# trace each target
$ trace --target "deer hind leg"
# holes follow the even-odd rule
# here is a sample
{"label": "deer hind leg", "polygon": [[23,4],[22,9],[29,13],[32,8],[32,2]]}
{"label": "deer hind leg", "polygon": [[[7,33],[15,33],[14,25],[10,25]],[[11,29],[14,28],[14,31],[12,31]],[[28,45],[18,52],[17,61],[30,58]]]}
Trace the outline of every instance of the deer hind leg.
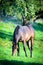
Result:
{"label": "deer hind leg", "polygon": [[30,57],[32,57],[32,43],[33,42],[29,43],[30,53]]}
{"label": "deer hind leg", "polygon": [[30,46],[30,57],[32,57],[32,50],[33,48],[32,47],[34,42],[34,38],[32,36]]}
{"label": "deer hind leg", "polygon": [[30,51],[31,44],[31,40],[28,41],[28,47]]}
{"label": "deer hind leg", "polygon": [[33,49],[34,41],[34,37],[33,36],[31,40],[32,46],[32,51]]}

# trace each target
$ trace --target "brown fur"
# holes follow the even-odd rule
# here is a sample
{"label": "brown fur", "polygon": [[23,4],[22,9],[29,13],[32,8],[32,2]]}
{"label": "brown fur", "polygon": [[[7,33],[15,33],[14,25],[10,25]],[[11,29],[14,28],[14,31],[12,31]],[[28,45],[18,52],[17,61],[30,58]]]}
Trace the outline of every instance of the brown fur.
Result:
{"label": "brown fur", "polygon": [[[17,50],[18,51],[18,55],[19,55],[19,43],[18,42],[20,41],[23,42],[24,50],[25,51],[25,55],[27,56],[27,53],[26,53],[26,42],[28,42],[28,45],[30,49],[30,57],[32,57],[32,47],[34,43],[34,37],[35,37],[35,33],[33,27],[31,25],[28,25],[28,26],[18,26],[15,28],[14,35],[13,35],[13,46],[12,46],[12,55],[15,54]],[[29,41],[31,41],[29,42]],[[32,42],[30,43],[30,42]]]}

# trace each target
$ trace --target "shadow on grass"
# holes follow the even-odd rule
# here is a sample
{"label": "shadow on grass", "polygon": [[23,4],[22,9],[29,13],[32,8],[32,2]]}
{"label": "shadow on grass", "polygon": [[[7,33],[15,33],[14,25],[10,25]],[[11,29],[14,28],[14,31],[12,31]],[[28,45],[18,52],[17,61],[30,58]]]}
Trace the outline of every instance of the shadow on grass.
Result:
{"label": "shadow on grass", "polygon": [[35,22],[33,26],[35,30],[43,31],[43,24],[37,23]]}
{"label": "shadow on grass", "polygon": [[13,35],[10,34],[12,33],[5,33],[0,31],[0,38],[7,39],[11,41],[12,41]]}
{"label": "shadow on grass", "polygon": [[12,61],[4,60],[0,60],[0,65],[43,65],[43,64],[39,63],[33,63],[20,61],[17,61],[13,60],[15,61],[11,60]]}

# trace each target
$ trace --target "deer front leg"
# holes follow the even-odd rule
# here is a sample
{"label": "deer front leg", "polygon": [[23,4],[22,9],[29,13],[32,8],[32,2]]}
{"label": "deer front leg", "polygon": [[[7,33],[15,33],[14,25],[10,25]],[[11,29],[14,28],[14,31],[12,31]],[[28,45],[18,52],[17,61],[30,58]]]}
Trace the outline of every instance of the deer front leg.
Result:
{"label": "deer front leg", "polygon": [[26,48],[26,42],[24,40],[24,45],[23,45],[25,53],[26,58],[27,57]]}

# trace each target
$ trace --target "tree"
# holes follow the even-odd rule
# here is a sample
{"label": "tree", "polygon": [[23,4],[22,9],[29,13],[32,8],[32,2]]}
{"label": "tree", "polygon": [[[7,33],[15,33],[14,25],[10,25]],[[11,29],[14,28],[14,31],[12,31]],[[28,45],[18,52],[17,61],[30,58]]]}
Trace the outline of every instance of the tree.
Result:
{"label": "tree", "polygon": [[[25,18],[30,19],[35,17],[37,15],[35,13],[39,11],[41,9],[43,10],[43,4],[42,3],[43,1],[41,0],[0,0],[0,10],[1,14],[0,15],[3,14],[4,16],[7,15],[13,15],[11,16],[18,15],[16,16],[23,18],[24,17]],[[20,13],[20,17],[19,15]],[[41,7],[42,7],[42,8],[41,8]],[[23,17],[22,17],[22,16],[23,16]]]}

